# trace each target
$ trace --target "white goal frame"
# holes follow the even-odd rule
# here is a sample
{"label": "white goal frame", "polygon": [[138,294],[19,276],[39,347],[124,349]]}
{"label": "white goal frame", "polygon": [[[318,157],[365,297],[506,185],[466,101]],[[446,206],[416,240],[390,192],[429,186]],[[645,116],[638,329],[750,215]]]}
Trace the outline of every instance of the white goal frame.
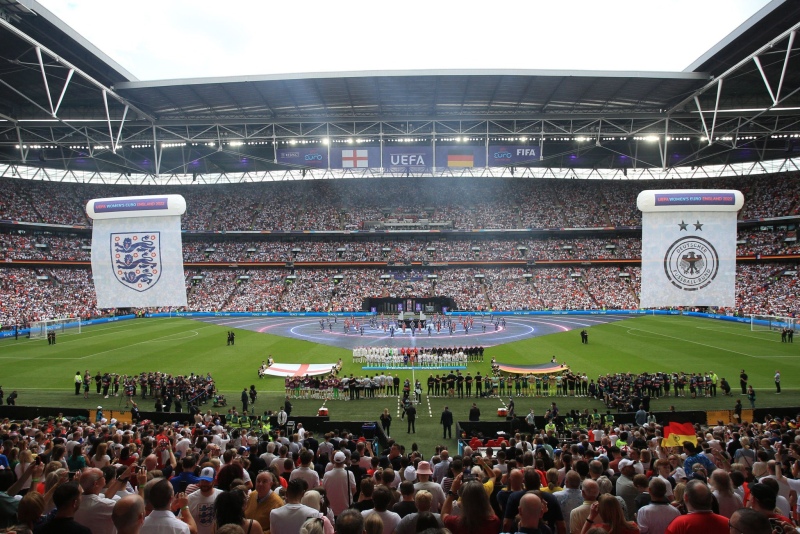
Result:
{"label": "white goal frame", "polygon": [[751,331],[780,331],[785,328],[789,328],[793,330],[797,330],[797,318],[785,316],[761,315],[750,315],[751,322],[750,320]]}
{"label": "white goal frame", "polygon": [[60,318],[41,321],[36,321],[30,324],[29,335],[30,339],[43,339],[47,338],[48,333],[54,333],[58,336],[66,333],[73,334],[80,334],[82,330],[82,324],[80,318]]}

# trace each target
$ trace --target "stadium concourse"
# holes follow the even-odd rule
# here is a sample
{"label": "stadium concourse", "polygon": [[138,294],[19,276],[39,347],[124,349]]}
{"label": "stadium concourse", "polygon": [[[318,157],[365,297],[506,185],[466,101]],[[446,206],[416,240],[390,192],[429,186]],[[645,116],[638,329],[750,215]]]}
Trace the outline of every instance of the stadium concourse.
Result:
{"label": "stadium concourse", "polygon": [[[349,332],[345,332],[343,326],[345,318],[340,316],[335,323],[317,317],[243,318],[221,317],[197,318],[196,320],[227,327],[249,330],[310,341],[352,350],[358,347],[413,347],[417,348],[491,346],[554,333],[586,328],[592,326],[625,320],[628,316],[551,316],[543,317],[517,316],[493,317],[487,315],[482,322],[480,317],[475,318],[474,326],[466,333],[459,323],[452,335],[444,328],[440,333],[433,329],[430,335],[425,329],[412,335],[411,329],[397,329],[393,336],[381,329],[369,325],[368,318],[361,317],[364,328],[363,336],[358,329],[351,328]],[[552,355],[539,355],[542,361],[549,359]]]}

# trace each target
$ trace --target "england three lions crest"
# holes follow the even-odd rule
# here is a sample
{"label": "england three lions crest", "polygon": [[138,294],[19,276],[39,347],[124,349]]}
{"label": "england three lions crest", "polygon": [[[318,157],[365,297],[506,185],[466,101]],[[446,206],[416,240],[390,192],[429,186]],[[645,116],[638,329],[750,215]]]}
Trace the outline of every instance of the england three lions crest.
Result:
{"label": "england three lions crest", "polygon": [[161,275],[160,232],[138,232],[110,233],[112,265],[116,279],[125,286],[139,292],[147,291],[157,284]]}
{"label": "england three lions crest", "polygon": [[664,267],[667,278],[674,286],[686,291],[694,291],[702,289],[709,285],[716,278],[719,267],[719,257],[715,248],[708,240],[694,236],[688,236],[677,240],[668,248],[664,261]]}

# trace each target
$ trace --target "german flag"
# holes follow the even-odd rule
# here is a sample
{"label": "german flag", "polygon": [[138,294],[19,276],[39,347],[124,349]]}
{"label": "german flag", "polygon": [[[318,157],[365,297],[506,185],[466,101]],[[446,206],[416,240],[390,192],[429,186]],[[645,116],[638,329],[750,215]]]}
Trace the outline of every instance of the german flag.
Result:
{"label": "german flag", "polygon": [[697,439],[694,426],[690,423],[669,422],[668,424],[663,427],[663,437],[662,446],[671,447],[682,446],[685,441],[691,442],[692,444],[697,445]]}
{"label": "german flag", "polygon": [[447,163],[447,167],[460,167],[469,168],[474,167],[474,152],[472,148],[457,148],[448,150]]}

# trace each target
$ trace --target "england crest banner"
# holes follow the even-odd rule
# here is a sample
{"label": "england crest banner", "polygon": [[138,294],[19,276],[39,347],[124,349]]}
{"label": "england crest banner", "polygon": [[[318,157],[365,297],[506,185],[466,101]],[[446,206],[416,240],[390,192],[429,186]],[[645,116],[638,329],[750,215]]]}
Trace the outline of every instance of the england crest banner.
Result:
{"label": "england crest banner", "polygon": [[642,213],[642,269],[640,307],[704,306],[733,307],[735,302],[736,249],[737,213],[744,203],[743,193],[733,190],[650,190],[639,193],[637,204]]}
{"label": "england crest banner", "polygon": [[186,306],[187,300],[184,280],[180,218],[186,207],[184,198],[179,195],[157,195],[148,196],[95,199],[88,202],[86,208],[87,213],[93,220],[92,247],[92,274],[99,308]]}

